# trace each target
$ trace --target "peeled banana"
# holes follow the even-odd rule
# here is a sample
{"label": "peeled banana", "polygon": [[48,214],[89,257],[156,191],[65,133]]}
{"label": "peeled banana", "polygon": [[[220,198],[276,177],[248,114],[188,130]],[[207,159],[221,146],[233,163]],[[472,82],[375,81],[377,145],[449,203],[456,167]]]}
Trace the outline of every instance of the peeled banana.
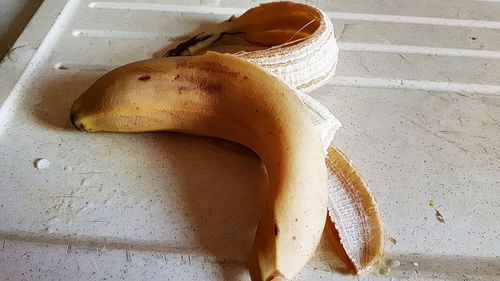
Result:
{"label": "peeled banana", "polygon": [[335,39],[333,26],[328,16],[321,10],[308,5],[290,2],[273,2],[264,4],[249,10],[239,17],[232,17],[228,20],[205,31],[180,44],[167,52],[164,56],[195,55],[205,50],[211,45],[221,39],[225,35],[230,34],[242,37],[247,41],[268,48],[261,50],[234,53],[236,56],[259,65],[292,87],[307,92],[314,90],[327,82],[333,75],[335,71],[339,49]]}
{"label": "peeled banana", "polygon": [[106,74],[99,79],[74,102],[71,111],[71,122],[80,130],[89,132],[102,131],[121,132],[170,131],[221,138],[243,144],[254,150],[261,158],[267,169],[270,188],[269,198],[262,213],[249,260],[249,269],[252,280],[270,280],[277,277],[291,279],[302,269],[314,252],[323,231],[327,215],[327,200],[325,156],[321,139],[307,110],[291,88],[259,67],[234,56],[209,52],[205,55],[186,58],[162,58],[137,62],[120,67]]}

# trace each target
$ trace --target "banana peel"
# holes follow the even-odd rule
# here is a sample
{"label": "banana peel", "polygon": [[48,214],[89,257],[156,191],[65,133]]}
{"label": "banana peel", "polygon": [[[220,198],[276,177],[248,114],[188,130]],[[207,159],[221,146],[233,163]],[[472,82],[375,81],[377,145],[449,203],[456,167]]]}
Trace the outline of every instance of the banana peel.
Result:
{"label": "banana peel", "polygon": [[257,64],[289,85],[304,92],[309,92],[319,87],[328,81],[333,75],[336,68],[339,49],[335,39],[333,24],[325,13],[319,9],[307,5],[290,2],[273,2],[260,5],[249,10],[239,17],[233,16],[228,20],[217,25],[181,43],[166,53],[164,57],[197,55],[207,50],[224,37],[229,35],[238,36],[249,43],[266,48],[247,52],[243,51],[237,52],[234,55],[251,62]]}
{"label": "banana peel", "polygon": [[329,195],[328,208],[329,220],[327,220],[327,229],[330,231],[336,231],[340,241],[351,264],[352,270],[355,274],[361,274],[369,271],[375,267],[384,257],[384,246],[385,238],[380,216],[375,199],[366,185],[364,180],[354,168],[346,156],[337,147],[329,146],[326,161],[328,172],[328,191]]}

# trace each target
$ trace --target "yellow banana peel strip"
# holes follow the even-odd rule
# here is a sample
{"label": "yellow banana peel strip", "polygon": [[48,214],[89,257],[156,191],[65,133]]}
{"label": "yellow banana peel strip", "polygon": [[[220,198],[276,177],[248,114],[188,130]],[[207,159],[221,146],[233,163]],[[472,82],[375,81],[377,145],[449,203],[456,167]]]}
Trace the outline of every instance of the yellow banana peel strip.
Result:
{"label": "yellow banana peel strip", "polygon": [[347,255],[354,266],[354,271],[359,274],[368,271],[378,264],[384,255],[384,234],[378,209],[374,197],[368,189],[363,179],[351,164],[347,157],[338,149],[333,146],[329,146],[326,161],[328,172],[328,189],[329,197],[328,208],[330,220],[327,220],[327,224],[332,224],[337,231],[341,242]]}

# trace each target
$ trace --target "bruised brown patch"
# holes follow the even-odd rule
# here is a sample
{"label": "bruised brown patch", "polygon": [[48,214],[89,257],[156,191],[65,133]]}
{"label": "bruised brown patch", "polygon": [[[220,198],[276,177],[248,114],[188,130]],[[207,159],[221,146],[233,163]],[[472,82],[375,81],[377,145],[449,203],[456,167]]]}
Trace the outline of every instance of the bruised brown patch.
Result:
{"label": "bruised brown patch", "polygon": [[210,81],[209,79],[205,79],[194,76],[191,76],[187,77],[180,77],[176,80],[181,81],[183,81],[190,82],[185,84],[181,85],[178,86],[178,91],[180,91],[199,90],[209,94],[214,94],[223,90],[223,86],[220,82],[216,81]]}
{"label": "bruised brown patch", "polygon": [[197,69],[211,74],[220,74],[227,75],[232,77],[236,77],[240,75],[240,73],[232,71],[231,69],[224,65],[217,62],[209,61],[197,62],[195,62],[182,61],[177,64],[177,68]]}
{"label": "bruised brown patch", "polygon": [[137,79],[140,81],[146,81],[151,79],[151,76],[148,74],[144,74],[142,75]]}
{"label": "bruised brown patch", "polygon": [[278,236],[279,230],[279,229],[276,223],[274,225],[274,235],[277,236]]}
{"label": "bruised brown patch", "polygon": [[213,94],[222,90],[222,85],[219,83],[213,83],[205,81],[202,81],[197,84],[200,89],[205,92],[211,94]]}

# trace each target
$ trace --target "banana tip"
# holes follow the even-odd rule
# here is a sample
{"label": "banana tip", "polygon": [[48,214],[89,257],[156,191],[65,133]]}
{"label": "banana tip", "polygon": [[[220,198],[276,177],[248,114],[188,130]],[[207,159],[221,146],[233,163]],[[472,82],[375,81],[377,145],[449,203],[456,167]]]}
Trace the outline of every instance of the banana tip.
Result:
{"label": "banana tip", "polygon": [[70,119],[72,124],[74,128],[78,129],[80,131],[85,131],[85,127],[82,123],[78,123],[76,120],[76,115],[72,110],[70,114]]}

